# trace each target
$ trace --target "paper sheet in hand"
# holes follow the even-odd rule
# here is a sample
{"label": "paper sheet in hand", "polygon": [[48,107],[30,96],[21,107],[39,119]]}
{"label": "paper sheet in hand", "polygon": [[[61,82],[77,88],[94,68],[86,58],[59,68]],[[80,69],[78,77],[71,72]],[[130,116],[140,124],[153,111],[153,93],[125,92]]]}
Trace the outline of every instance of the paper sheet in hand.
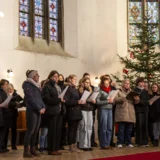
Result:
{"label": "paper sheet in hand", "polygon": [[90,102],[93,100],[96,100],[97,96],[98,96],[99,92],[93,92],[91,96],[89,97],[87,101],[91,101]]}
{"label": "paper sheet in hand", "polygon": [[127,100],[133,101],[134,100],[134,96],[139,96],[140,94],[136,92],[133,91],[129,92],[129,93],[126,97]]}
{"label": "paper sheet in hand", "polygon": [[160,96],[155,96],[149,100],[149,103],[154,103],[158,98],[159,100]]}
{"label": "paper sheet in hand", "polygon": [[85,90],[80,100],[86,101],[87,100],[91,93],[90,92]]}
{"label": "paper sheet in hand", "polygon": [[108,99],[114,99],[119,91],[120,90],[111,90],[113,91],[109,92],[109,94],[107,98]]}
{"label": "paper sheet in hand", "polygon": [[62,98],[63,99],[65,94],[68,89],[69,86],[66,86],[66,87],[58,97],[58,98]]}
{"label": "paper sheet in hand", "polygon": [[2,107],[6,107],[9,103],[12,98],[12,96],[8,96],[6,100],[2,103],[0,105]]}

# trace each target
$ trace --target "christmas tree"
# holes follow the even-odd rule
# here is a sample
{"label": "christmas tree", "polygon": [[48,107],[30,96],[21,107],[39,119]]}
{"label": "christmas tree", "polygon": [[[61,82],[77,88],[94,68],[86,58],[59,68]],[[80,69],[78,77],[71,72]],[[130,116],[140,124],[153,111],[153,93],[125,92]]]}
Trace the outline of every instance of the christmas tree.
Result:
{"label": "christmas tree", "polygon": [[[159,45],[159,39],[157,35],[159,35],[158,31],[159,21],[156,22],[158,23],[151,23],[151,17],[147,16],[149,17],[142,17],[142,19],[143,23],[135,23],[135,26],[138,30],[139,31],[136,37],[137,40],[136,43],[129,44],[129,48],[127,57],[122,57],[118,55],[120,62],[124,65],[123,72],[123,79],[129,78],[131,82],[131,85],[135,84],[135,79],[140,76],[145,78],[145,79],[148,83],[150,85],[154,82],[160,83],[160,53],[156,51],[156,46]],[[118,84],[122,82],[122,80],[118,77],[114,75],[112,75]]]}

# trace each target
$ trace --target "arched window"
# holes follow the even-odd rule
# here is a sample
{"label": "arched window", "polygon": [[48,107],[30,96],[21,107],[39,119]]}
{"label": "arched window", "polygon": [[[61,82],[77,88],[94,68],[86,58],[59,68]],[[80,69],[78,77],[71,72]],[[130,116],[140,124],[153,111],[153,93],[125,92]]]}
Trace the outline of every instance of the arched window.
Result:
{"label": "arched window", "polygon": [[[128,29],[129,27],[128,31],[129,37],[128,35],[130,45],[138,43],[138,39],[136,38],[138,34],[139,30],[136,28],[135,24],[138,23],[144,23],[142,17],[147,16],[151,17],[149,24],[158,23],[160,12],[160,0],[129,0],[128,7]],[[158,40],[160,36],[160,28],[156,28],[155,31],[155,40]]]}
{"label": "arched window", "polygon": [[62,40],[62,0],[19,0],[19,34],[22,36],[26,36],[30,37],[34,40],[35,38],[44,39],[49,43],[51,41],[61,42]]}

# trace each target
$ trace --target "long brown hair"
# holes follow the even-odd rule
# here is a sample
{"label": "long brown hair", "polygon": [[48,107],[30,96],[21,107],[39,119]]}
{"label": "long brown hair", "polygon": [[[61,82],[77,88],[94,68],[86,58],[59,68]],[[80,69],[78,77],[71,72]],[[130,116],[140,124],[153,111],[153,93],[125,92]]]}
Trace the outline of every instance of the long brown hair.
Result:
{"label": "long brown hair", "polygon": [[158,90],[157,89],[157,94],[160,94],[160,88],[158,84],[157,83],[153,83],[150,88],[149,93],[151,95],[153,95],[152,87],[155,85],[157,86]]}

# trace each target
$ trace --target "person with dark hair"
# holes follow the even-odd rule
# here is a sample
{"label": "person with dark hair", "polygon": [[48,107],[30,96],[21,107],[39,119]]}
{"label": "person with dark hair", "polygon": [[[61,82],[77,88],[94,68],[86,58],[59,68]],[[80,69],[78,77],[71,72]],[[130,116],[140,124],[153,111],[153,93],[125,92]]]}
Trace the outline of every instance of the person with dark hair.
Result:
{"label": "person with dark hair", "polygon": [[58,84],[58,80],[59,74],[57,71],[53,70],[54,71],[51,71],[48,77],[48,81],[49,80],[45,85],[43,89],[43,99],[46,105],[46,113],[49,117],[48,118],[49,122],[48,123],[48,155],[60,155],[63,153],[59,152],[60,147],[61,133],[63,116],[62,115],[62,106],[64,102],[64,100],[58,97],[61,93],[61,89],[59,85]]}
{"label": "person with dark hair", "polygon": [[81,100],[80,101],[80,96],[78,90],[76,89],[76,85],[77,77],[75,75],[71,75],[67,78],[69,78],[70,85],[65,95],[65,102],[67,110],[68,120],[68,140],[69,148],[70,152],[82,152],[78,149],[77,148],[76,141],[77,135],[77,131],[80,120],[82,120],[82,113],[80,104],[84,104],[85,102]]}
{"label": "person with dark hair", "polygon": [[136,143],[138,146],[142,146],[146,147],[149,146],[148,143],[148,119],[149,103],[149,96],[148,92],[144,89],[144,78],[142,77],[138,77],[136,81],[136,88],[133,90],[139,94],[139,96],[136,96],[134,97],[135,103],[136,118],[136,125],[135,129],[136,135]]}
{"label": "person with dark hair", "polygon": [[[4,142],[5,136],[7,132],[7,129],[9,128],[5,127],[4,116],[4,108],[6,108],[9,106],[1,106],[0,109],[0,153],[1,153],[5,152],[10,151],[5,148],[4,147]],[[0,104],[1,104],[7,99],[8,95],[8,87],[9,81],[4,79],[3,78],[0,82]]]}
{"label": "person with dark hair", "polygon": [[[150,102],[149,111],[149,120],[150,126],[149,131],[149,135],[152,141],[154,147],[155,147],[159,146],[159,142],[160,130],[160,98],[158,98],[155,102],[151,103]],[[160,89],[157,83],[153,83],[151,86],[151,91],[149,93],[150,99],[154,97],[155,96],[160,96]]]}
{"label": "person with dark hair", "polygon": [[110,146],[112,135],[112,126],[113,120],[112,113],[113,103],[113,99],[107,99],[108,96],[112,89],[112,87],[110,85],[110,81],[108,79],[104,78],[101,81],[99,94],[97,98],[98,112],[98,123],[99,137],[100,145],[101,149],[112,149],[112,147]]}
{"label": "person with dark hair", "polygon": [[[116,145],[114,142],[114,132],[115,126],[114,128],[115,122],[114,124],[115,116],[114,118],[115,114],[116,105],[114,104],[113,103],[112,114],[113,121],[112,126],[112,135],[111,142],[110,146],[115,147]],[[110,84],[111,90],[116,90],[115,86],[113,86],[113,83],[111,78],[109,74],[106,74],[102,76],[101,75],[100,80],[103,81],[104,79],[108,79]]]}
{"label": "person with dark hair", "polygon": [[[36,153],[36,140],[39,129],[40,124],[41,120],[41,115],[45,113],[45,106],[43,102],[40,85],[38,82],[39,82],[39,75],[37,71],[35,70],[29,70],[26,72],[27,80],[23,83],[22,87],[24,91],[26,107],[26,118],[27,130],[24,139],[24,150],[23,157],[26,158],[32,158],[35,156],[39,157],[39,154]],[[29,144],[30,146],[30,152],[29,149]]]}

